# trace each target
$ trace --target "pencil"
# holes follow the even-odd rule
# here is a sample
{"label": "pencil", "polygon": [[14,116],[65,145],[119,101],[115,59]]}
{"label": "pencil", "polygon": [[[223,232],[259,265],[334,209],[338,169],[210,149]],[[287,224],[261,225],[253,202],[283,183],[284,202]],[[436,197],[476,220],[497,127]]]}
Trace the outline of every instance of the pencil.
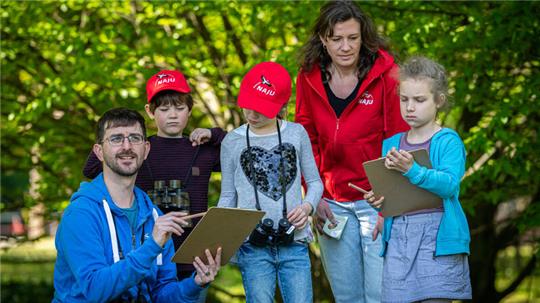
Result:
{"label": "pencil", "polygon": [[186,219],[184,220],[195,218],[201,217],[205,215],[207,213],[205,212],[202,212],[198,213],[186,216],[181,218],[182,219]]}
{"label": "pencil", "polygon": [[348,186],[357,190],[365,194],[368,194],[369,192],[349,182],[348,185]]}

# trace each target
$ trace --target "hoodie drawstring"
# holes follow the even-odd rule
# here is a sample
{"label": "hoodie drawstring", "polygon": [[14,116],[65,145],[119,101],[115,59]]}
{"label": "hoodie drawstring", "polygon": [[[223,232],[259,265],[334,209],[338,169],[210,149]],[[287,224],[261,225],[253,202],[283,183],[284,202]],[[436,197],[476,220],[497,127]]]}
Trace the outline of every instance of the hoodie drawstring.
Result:
{"label": "hoodie drawstring", "polygon": [[111,239],[111,241],[113,256],[114,263],[116,263],[120,260],[118,244],[116,230],[114,222],[110,208],[107,201],[104,198],[103,201],[102,199],[104,211],[105,211]]}
{"label": "hoodie drawstring", "polygon": [[[156,209],[154,208],[153,207],[152,213],[154,221],[155,222],[156,222],[159,216]],[[159,266],[163,265],[162,256],[161,252],[157,257],[157,265]]]}
{"label": "hoodie drawstring", "polygon": [[[103,198],[103,206],[106,216],[110,235],[111,239],[111,243],[113,255],[113,259],[114,263],[120,262],[120,257],[118,241],[114,220],[108,202]],[[159,266],[163,265],[162,256],[162,252],[157,257],[157,265]],[[152,215],[155,222],[159,216],[155,208],[152,208]]]}

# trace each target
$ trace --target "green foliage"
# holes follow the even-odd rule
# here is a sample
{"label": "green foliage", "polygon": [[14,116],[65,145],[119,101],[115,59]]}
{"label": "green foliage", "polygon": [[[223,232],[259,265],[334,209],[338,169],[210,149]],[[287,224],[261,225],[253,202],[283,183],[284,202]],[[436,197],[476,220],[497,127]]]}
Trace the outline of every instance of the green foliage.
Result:
{"label": "green foliage", "polygon": [[[262,2],[224,1],[209,2],[75,1],[18,2],[1,1],[1,86],[2,209],[45,203],[49,211],[61,211],[70,195],[82,179],[81,169],[93,142],[93,127],[101,113],[114,106],[124,106],[141,110],[145,103],[144,80],[160,69],[180,69],[187,75],[197,103],[189,125],[207,127],[216,125],[230,130],[243,121],[234,101],[242,76],[251,65],[264,60],[274,60],[284,64],[293,77],[298,69],[297,52],[306,40],[322,3],[305,1],[291,2],[266,1]],[[495,291],[493,269],[483,263],[494,264],[497,252],[539,226],[540,168],[538,133],[540,129],[539,73],[540,55],[538,48],[540,4],[533,2],[457,2],[380,1],[360,3],[361,7],[373,17],[380,29],[391,41],[392,49],[398,58],[404,59],[413,54],[424,54],[441,62],[448,69],[454,106],[450,113],[442,117],[444,124],[458,130],[466,145],[470,172],[462,183],[461,201],[468,214],[473,237],[471,261],[473,284],[478,298],[491,302],[500,300],[504,293]],[[520,200],[526,205],[512,212],[498,213],[503,203]],[[213,182],[210,195],[216,200],[219,184]],[[37,194],[29,195],[30,186]],[[32,176],[23,181],[19,176]]]}

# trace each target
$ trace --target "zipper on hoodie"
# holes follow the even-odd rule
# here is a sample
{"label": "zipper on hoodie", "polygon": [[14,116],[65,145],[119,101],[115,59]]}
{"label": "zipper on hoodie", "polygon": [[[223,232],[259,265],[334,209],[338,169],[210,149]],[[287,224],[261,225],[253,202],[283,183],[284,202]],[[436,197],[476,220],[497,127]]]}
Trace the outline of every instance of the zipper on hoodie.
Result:
{"label": "zipper on hoodie", "polygon": [[[334,133],[333,144],[333,148],[335,152],[337,145],[337,137],[340,124],[340,118],[337,118],[336,116],[336,128]],[[332,180],[331,185],[333,192],[336,192],[336,189],[335,182],[336,181]]]}
{"label": "zipper on hoodie", "polygon": [[337,142],[337,136],[339,128],[340,123],[340,119],[338,117],[336,120],[336,127],[334,135],[334,148]]}
{"label": "zipper on hoodie", "polygon": [[130,228],[131,232],[132,240],[132,250],[135,250],[136,246],[136,233],[132,230],[134,229]]}

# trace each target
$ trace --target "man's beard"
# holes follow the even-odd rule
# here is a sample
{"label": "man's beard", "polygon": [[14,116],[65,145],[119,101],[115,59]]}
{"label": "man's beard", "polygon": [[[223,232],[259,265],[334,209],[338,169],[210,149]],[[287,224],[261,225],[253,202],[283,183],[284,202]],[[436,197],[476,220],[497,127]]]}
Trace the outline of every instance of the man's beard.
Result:
{"label": "man's beard", "polygon": [[[105,163],[112,171],[121,176],[126,177],[131,177],[137,173],[141,163],[138,163],[138,156],[133,151],[129,150],[130,151],[123,151],[117,154],[112,157],[106,156],[104,158]],[[135,168],[124,168],[118,164],[117,160],[121,157],[125,156],[132,156],[136,164]]]}

